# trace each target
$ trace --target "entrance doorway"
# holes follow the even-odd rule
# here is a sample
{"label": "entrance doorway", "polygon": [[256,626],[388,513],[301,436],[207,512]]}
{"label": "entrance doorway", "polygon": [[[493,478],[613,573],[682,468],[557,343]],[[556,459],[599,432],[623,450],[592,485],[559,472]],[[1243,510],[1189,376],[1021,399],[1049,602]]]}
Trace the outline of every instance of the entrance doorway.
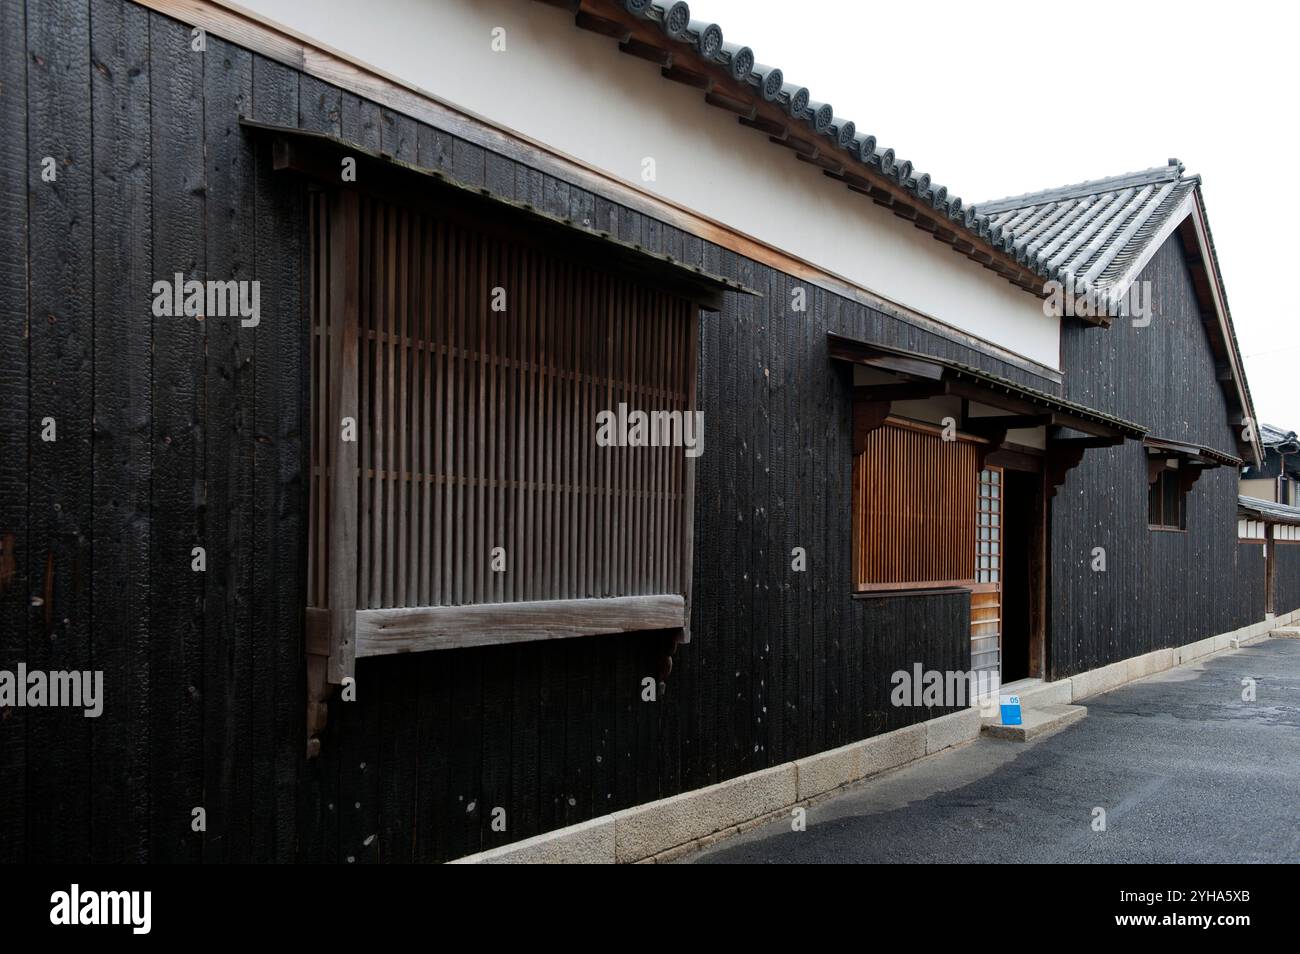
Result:
{"label": "entrance doorway", "polygon": [[1009,470],[1005,472],[1006,499],[1003,507],[1006,545],[1003,597],[1003,682],[1009,682],[1042,674],[1035,651],[1035,585],[1041,569],[1041,559],[1036,559],[1039,513],[1041,509],[1041,478],[1038,474]]}
{"label": "entrance doorway", "polygon": [[976,546],[976,576],[971,599],[972,671],[997,673],[1001,684],[1043,675],[1044,534],[1042,521],[1045,510],[1041,473],[1033,468],[1034,458],[1022,459],[1000,466],[991,463],[981,471],[978,486]]}

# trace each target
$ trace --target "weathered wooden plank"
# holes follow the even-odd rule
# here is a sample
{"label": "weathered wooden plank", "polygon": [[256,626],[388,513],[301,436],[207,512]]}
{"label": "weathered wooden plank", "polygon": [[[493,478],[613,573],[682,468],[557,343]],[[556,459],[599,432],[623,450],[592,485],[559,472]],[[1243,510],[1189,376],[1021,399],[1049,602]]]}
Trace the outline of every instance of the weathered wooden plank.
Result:
{"label": "weathered wooden plank", "polygon": [[101,862],[142,862],[148,860],[150,751],[149,712],[151,448],[148,422],[152,413],[150,320],[142,304],[150,300],[153,280],[150,107],[149,18],[146,10],[121,0],[95,0],[91,7],[92,65],[91,82],[94,140],[95,325],[94,330],[94,510],[92,584],[95,666],[104,670],[106,697],[104,714],[94,722],[92,765],[94,860]]}
{"label": "weathered wooden plank", "polygon": [[384,667],[383,681],[373,683],[384,687],[377,704],[380,711],[379,733],[369,740],[379,755],[376,796],[377,814],[377,836],[372,844],[376,852],[375,860],[387,863],[408,864],[414,862],[415,834],[419,819],[416,814],[419,755],[417,748],[418,724],[412,715],[418,708],[419,665],[411,665],[411,660],[388,659],[372,661]]}
{"label": "weathered wooden plank", "polygon": [[[27,40],[25,4],[0,5],[0,166],[15,173],[0,177],[0,406],[6,410],[0,415],[0,669],[14,672],[18,663],[26,660],[32,565],[28,527],[29,445],[28,175],[16,174],[36,158],[27,152],[28,91],[26,82]],[[27,861],[26,709],[12,709],[0,723],[0,776],[8,782],[0,788],[0,863]]]}
{"label": "weathered wooden plank", "polygon": [[298,124],[301,128],[338,136],[342,135],[342,94],[339,88],[308,75],[302,75],[300,80]]}
{"label": "weathered wooden plank", "polygon": [[[30,470],[29,511],[32,566],[44,572],[32,584],[26,664],[32,669],[90,670],[93,657],[90,591],[92,514],[92,348],[95,307],[87,277],[92,274],[93,251],[92,220],[93,171],[89,62],[89,11],[87,2],[65,2],[28,9],[27,38],[28,155],[25,164],[29,191],[30,321],[29,436]],[[78,710],[49,708],[28,715],[28,831],[31,856],[84,860],[90,857],[91,814],[89,785],[90,723]],[[51,158],[58,177],[48,183],[43,176],[45,156]]]}
{"label": "weathered wooden plank", "polygon": [[385,740],[383,718],[384,694],[380,689],[391,685],[392,666],[385,667],[382,660],[368,660],[357,667],[356,702],[344,702],[337,706],[336,732],[340,751],[337,862],[342,863],[372,863],[379,860],[380,795],[381,755]]}
{"label": "weathered wooden plank", "polygon": [[582,600],[552,600],[439,607],[421,607],[363,610],[356,612],[357,656],[368,656],[573,637],[633,631],[676,628],[682,626],[684,602],[679,594],[659,595]]}
{"label": "weathered wooden plank", "polygon": [[445,812],[449,779],[446,766],[452,728],[450,678],[450,657],[445,654],[427,654],[415,660],[403,660],[405,664],[415,663],[419,671],[416,707],[416,719],[419,731],[417,742],[417,785],[415,811],[415,859],[422,863],[449,857],[443,845],[448,818]]}
{"label": "weathered wooden plank", "polygon": [[[224,861],[248,856],[248,821],[254,810],[247,742],[252,732],[252,608],[255,582],[245,547],[253,526],[252,329],[243,327],[239,318],[211,318],[203,323],[206,355],[204,389],[206,431],[204,541],[209,553],[205,598],[205,629],[209,636],[204,662],[204,786],[208,816],[204,844],[204,860]],[[242,212],[254,202],[253,157],[241,134],[237,117],[252,107],[252,55],[212,37],[205,60],[204,85],[207,277],[219,281],[252,281],[253,222]]]}
{"label": "weathered wooden plank", "polygon": [[[198,861],[203,840],[191,827],[191,810],[202,805],[203,766],[201,674],[204,630],[204,575],[192,570],[193,547],[207,544],[200,537],[204,490],[203,325],[193,315],[153,318],[154,409],[153,414],[152,624],[155,637],[151,642],[151,744],[156,755],[152,772],[153,860]],[[203,54],[192,49],[190,30],[172,20],[155,15],[150,22],[152,97],[154,276],[169,280],[178,272],[186,280],[203,280],[205,270],[203,233],[204,191]]]}
{"label": "weathered wooden plank", "polygon": [[381,116],[380,107],[371,100],[359,98],[346,90],[341,97],[341,123],[342,137],[346,141],[375,150],[380,149],[381,137]]}
{"label": "weathered wooden plank", "polygon": [[[307,396],[308,313],[301,287],[306,268],[306,228],[302,184],[273,176],[267,147],[257,146],[255,242],[256,279],[261,283],[261,322],[255,330],[255,429],[257,436],[254,461],[254,577],[262,588],[255,606],[254,679],[261,682],[260,704],[270,744],[257,737],[252,742],[263,758],[270,792],[254,821],[254,847],[272,860],[291,861],[294,846],[297,774],[305,749],[304,700],[302,696],[305,541],[303,514],[306,510],[303,410]],[[252,116],[263,123],[294,124],[299,114],[298,72],[263,58],[254,58]]]}
{"label": "weathered wooden plank", "polygon": [[355,191],[341,189],[330,198],[330,270],[329,311],[332,380],[330,404],[337,418],[328,422],[331,448],[330,541],[328,591],[329,621],[329,680],[336,684],[353,675],[356,652],[355,633],[358,569],[358,450],[356,440],[342,440],[344,420],[358,421],[358,354],[359,340],[358,317],[359,199]]}
{"label": "weathered wooden plank", "polygon": [[417,132],[415,122],[409,117],[388,109],[380,109],[380,149],[385,153],[403,161],[415,163],[417,157]]}
{"label": "weathered wooden plank", "polygon": [[482,702],[481,715],[483,730],[482,737],[483,755],[481,825],[483,847],[489,848],[515,840],[514,825],[514,806],[511,801],[511,777],[515,769],[512,750],[512,737],[515,731],[515,709],[513,696],[515,664],[514,657],[522,650],[523,646],[500,646],[486,651],[488,665],[483,666]]}

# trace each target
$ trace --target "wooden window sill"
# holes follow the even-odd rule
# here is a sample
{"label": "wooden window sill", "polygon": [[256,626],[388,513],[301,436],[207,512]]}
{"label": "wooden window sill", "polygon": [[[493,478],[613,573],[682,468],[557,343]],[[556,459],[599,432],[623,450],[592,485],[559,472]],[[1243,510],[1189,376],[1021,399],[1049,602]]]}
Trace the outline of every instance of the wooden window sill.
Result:
{"label": "wooden window sill", "polygon": [[356,653],[358,657],[525,642],[648,630],[677,629],[685,626],[685,599],[677,594],[444,606],[356,610]]}
{"label": "wooden window sill", "polygon": [[852,595],[854,599],[873,599],[895,597],[919,597],[940,595],[963,592],[970,592],[975,585],[973,582],[951,581],[945,582],[876,586],[858,589]]}

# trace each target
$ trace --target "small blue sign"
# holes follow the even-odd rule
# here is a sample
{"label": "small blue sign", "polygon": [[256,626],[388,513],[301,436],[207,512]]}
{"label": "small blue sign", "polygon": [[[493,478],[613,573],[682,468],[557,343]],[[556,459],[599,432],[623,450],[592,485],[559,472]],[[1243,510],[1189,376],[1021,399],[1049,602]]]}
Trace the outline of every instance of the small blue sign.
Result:
{"label": "small blue sign", "polygon": [[1022,725],[1022,712],[1020,699],[1019,695],[1000,695],[1001,723],[1005,725]]}

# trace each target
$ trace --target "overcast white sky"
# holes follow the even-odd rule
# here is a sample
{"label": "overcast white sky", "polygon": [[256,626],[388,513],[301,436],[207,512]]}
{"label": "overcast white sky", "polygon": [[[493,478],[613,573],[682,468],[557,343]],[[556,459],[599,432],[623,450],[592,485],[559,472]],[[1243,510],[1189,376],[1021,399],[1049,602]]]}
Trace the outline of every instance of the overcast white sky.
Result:
{"label": "overcast white sky", "polygon": [[1269,423],[1300,431],[1300,326],[1290,282],[1296,269],[1291,199],[1283,172],[1298,150],[1296,94],[1300,89],[1300,61],[1293,44],[1300,22],[1300,5],[1287,3],[1020,2],[868,3],[827,0],[691,0],[692,17],[718,22],[728,40],[751,46],[759,62],[774,65],[846,117],[968,203],[1157,166],[1176,156],[1203,179],[1203,193],[1258,417]]}

